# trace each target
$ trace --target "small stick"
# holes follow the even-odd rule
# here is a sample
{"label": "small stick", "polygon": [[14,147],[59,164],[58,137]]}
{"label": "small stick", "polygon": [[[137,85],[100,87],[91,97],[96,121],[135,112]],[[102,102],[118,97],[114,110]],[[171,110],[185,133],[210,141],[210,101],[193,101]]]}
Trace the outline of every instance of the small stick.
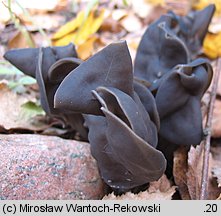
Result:
{"label": "small stick", "polygon": [[204,149],[203,162],[202,179],[201,183],[201,187],[200,200],[204,200],[207,199],[207,194],[208,181],[209,161],[210,149],[211,131],[213,114],[214,106],[215,106],[216,94],[219,80],[221,67],[221,58],[218,58],[216,62],[215,74],[214,77],[213,84],[211,92],[210,102],[209,107],[206,124],[206,128],[208,131],[208,133],[205,140],[203,144]]}

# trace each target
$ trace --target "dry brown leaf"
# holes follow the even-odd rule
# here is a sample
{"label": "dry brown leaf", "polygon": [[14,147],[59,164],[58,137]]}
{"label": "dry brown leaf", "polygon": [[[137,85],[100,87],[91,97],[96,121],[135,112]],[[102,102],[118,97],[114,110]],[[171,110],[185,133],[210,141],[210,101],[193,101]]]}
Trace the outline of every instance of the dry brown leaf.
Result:
{"label": "dry brown leaf", "polygon": [[122,29],[122,25],[121,27],[120,22],[112,18],[113,17],[109,17],[105,19],[100,28],[101,31],[106,31],[114,33],[119,33]]}
{"label": "dry brown leaf", "polygon": [[39,122],[34,119],[30,119],[30,121],[28,121],[21,116],[22,112],[22,110],[21,105],[33,99],[23,95],[19,95],[13,92],[8,88],[6,84],[2,83],[0,86],[0,105],[1,103],[0,110],[0,130],[4,130],[3,131],[7,130],[16,129],[24,129],[36,131],[40,130],[44,130],[50,126]]}
{"label": "dry brown leaf", "polygon": [[195,148],[191,146],[190,150],[188,154],[188,162],[187,181],[187,185],[190,196],[192,200],[198,200],[200,197],[200,189],[202,173],[202,150],[201,146],[198,146]]}
{"label": "dry brown leaf", "polygon": [[221,100],[217,99],[215,102],[215,106],[213,114],[212,125],[212,137],[217,138],[221,137]]}
{"label": "dry brown leaf", "polygon": [[215,146],[213,146],[211,147],[212,157],[212,173],[213,175],[217,180],[218,185],[221,189],[221,146],[219,145]]}
{"label": "dry brown leaf", "polygon": [[[28,40],[27,36],[26,38],[24,34],[19,31],[17,31],[13,38],[11,38],[8,42],[8,48],[12,49],[15,48],[26,48],[30,47],[30,42],[29,44]],[[28,35],[29,33],[29,38],[31,39],[31,43],[34,44],[35,44],[33,39],[30,33],[26,32]]]}
{"label": "dry brown leaf", "polygon": [[[202,175],[203,156],[202,151],[202,142],[201,145],[196,147],[197,148],[191,147],[189,152],[188,155],[188,163],[187,180],[187,184],[189,193],[192,200],[195,200],[200,198],[201,181]],[[208,195],[207,199],[212,200],[216,200],[219,195],[221,191],[217,184],[216,179],[213,177],[212,172],[212,164],[213,164],[211,155],[210,154],[209,163],[208,183]]]}
{"label": "dry brown leaf", "polygon": [[86,18],[86,12],[84,11],[79,12],[79,13],[76,18],[70,21],[63,26],[54,34],[52,38],[53,42],[53,45],[57,46],[61,46],[66,45],[71,42],[76,43],[74,44],[79,45],[83,43],[93,34],[97,32],[97,31],[100,27],[104,19],[104,14],[105,10],[103,9],[94,9],[96,10],[91,10],[88,16]]}
{"label": "dry brown leaf", "polygon": [[191,200],[187,185],[187,178],[186,173],[188,168],[187,165],[187,154],[188,152],[186,148],[184,147],[180,147],[179,149],[174,152],[174,158],[173,173],[174,179],[180,193],[182,200]]}
{"label": "dry brown leaf", "polygon": [[171,200],[176,188],[175,186],[171,186],[171,184],[165,175],[163,175],[158,181],[150,183],[150,187],[146,191],[138,193],[139,194],[134,194],[130,192],[128,192],[125,194],[120,196],[116,196],[112,193],[103,197],[103,200]]}

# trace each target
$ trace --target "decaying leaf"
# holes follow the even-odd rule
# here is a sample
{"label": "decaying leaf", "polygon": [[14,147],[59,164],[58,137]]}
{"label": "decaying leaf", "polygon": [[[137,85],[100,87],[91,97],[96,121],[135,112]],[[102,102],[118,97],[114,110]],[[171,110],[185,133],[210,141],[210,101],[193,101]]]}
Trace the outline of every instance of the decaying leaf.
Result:
{"label": "decaying leaf", "polygon": [[174,152],[174,158],[173,173],[174,179],[177,186],[182,199],[185,200],[190,200],[190,195],[188,189],[187,182],[187,178],[186,173],[188,168],[187,165],[187,149],[184,147],[180,147],[179,149]]}
{"label": "decaying leaf", "polygon": [[[186,176],[187,174],[187,185],[190,196],[192,200],[195,200],[200,198],[201,181],[202,173],[203,161],[202,146],[202,142],[201,145],[196,147],[197,148],[191,147],[189,152],[188,155],[188,170]],[[216,182],[216,180],[212,175],[212,158],[210,154],[209,166],[209,170],[208,187],[208,195],[207,199],[212,200],[216,199],[219,195],[221,191]]]}
{"label": "decaying leaf", "polygon": [[171,200],[176,188],[175,186],[171,186],[171,184],[165,175],[163,175],[158,181],[150,183],[150,187],[146,191],[136,194],[129,192],[128,192],[125,194],[120,196],[116,196],[112,193],[103,197],[103,200]]}
{"label": "decaying leaf", "polygon": [[218,185],[218,187],[220,187],[221,189],[221,146],[217,146],[219,145],[211,147],[212,157],[212,173],[213,177],[215,177],[217,181]]}
{"label": "decaying leaf", "polygon": [[208,57],[214,59],[221,56],[221,32],[220,32],[216,34],[207,34],[206,38],[205,38],[203,46],[204,52]]}
{"label": "decaying leaf", "polygon": [[[29,32],[23,33],[19,31],[17,31],[17,32],[14,36],[14,37],[9,40],[8,45],[8,46],[10,49],[15,48],[19,48],[30,47],[30,42],[29,44],[28,39],[30,39],[32,44],[34,44],[34,41],[30,33]],[[29,36],[29,38],[25,37],[25,34],[26,34],[28,34]]]}
{"label": "decaying leaf", "polygon": [[[35,115],[25,115],[25,119],[23,114],[22,113],[22,111],[24,115],[24,108],[22,108],[22,105],[26,107],[25,103],[29,103],[27,102],[34,99],[32,97],[32,99],[27,96],[21,95],[19,95],[11,91],[6,85],[7,84],[3,84],[1,85],[0,94],[0,105],[1,103],[0,110],[0,131],[2,131],[14,129],[18,128],[19,129],[24,129],[36,131],[40,130],[44,130],[45,128],[49,127],[46,123],[40,122],[35,119]],[[31,118],[26,118],[29,116]],[[34,114],[39,114],[39,112],[37,113]]]}
{"label": "decaying leaf", "polygon": [[214,111],[212,122],[212,137],[217,138],[221,137],[221,100],[217,99],[215,102],[215,106]]}
{"label": "decaying leaf", "polygon": [[104,18],[104,14],[105,10],[103,9],[97,10],[99,9],[94,9],[96,10],[91,10],[88,16],[87,16],[85,11],[80,11],[76,18],[70,21],[63,26],[57,31],[52,38],[53,42],[53,45],[57,46],[61,46],[66,45],[71,42],[73,42],[77,45],[79,45],[83,43],[93,34],[98,30],[102,23]]}

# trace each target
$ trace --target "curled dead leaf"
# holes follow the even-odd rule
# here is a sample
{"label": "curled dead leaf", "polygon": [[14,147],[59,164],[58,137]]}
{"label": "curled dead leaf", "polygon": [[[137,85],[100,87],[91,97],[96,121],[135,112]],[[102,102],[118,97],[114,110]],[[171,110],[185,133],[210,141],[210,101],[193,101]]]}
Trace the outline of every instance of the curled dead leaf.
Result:
{"label": "curled dead leaf", "polygon": [[187,182],[187,178],[186,173],[188,168],[187,165],[187,160],[188,156],[187,155],[188,151],[187,151],[186,147],[181,147],[175,151],[174,154],[174,158],[173,173],[174,179],[177,186],[182,199],[185,200],[190,200],[190,195],[188,189]]}
{"label": "curled dead leaf", "polygon": [[[187,184],[189,193],[192,200],[196,200],[200,198],[201,182],[202,177],[203,157],[203,150],[202,152],[203,146],[203,141],[200,145],[195,148],[192,146],[188,154],[188,170],[186,176],[187,174]],[[216,180],[213,176],[212,173],[213,161],[212,156],[210,153],[209,163],[208,184],[208,194],[207,199],[210,200],[216,200],[219,195],[221,191],[216,182]]]}
{"label": "curled dead leaf", "polygon": [[221,100],[217,99],[215,102],[215,106],[213,115],[212,126],[212,137],[217,138],[221,137]]}

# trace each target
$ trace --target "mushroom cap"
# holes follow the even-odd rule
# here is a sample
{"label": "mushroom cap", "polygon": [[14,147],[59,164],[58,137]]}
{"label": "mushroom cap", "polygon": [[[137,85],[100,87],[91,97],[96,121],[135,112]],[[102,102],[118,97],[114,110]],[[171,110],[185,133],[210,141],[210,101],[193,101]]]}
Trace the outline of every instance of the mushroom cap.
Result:
{"label": "mushroom cap", "polygon": [[186,64],[189,60],[189,55],[188,50],[186,46],[183,42],[171,29],[172,22],[173,20],[171,16],[167,15],[162,15],[160,19],[150,25],[147,29],[142,37],[141,41],[138,48],[135,60],[134,71],[134,75],[141,80],[146,80],[152,85],[148,88],[153,91],[159,87],[161,78],[165,74],[169,72],[172,68],[178,64]]}
{"label": "mushroom cap", "polygon": [[122,42],[113,43],[109,45],[83,63],[69,74],[70,75],[66,76],[57,90],[55,96],[55,100],[54,104],[56,108],[59,108],[67,110],[89,114],[101,115],[102,112],[100,110],[98,101],[93,98],[91,91],[96,89],[99,86],[106,86],[115,87],[121,90],[130,95],[134,94],[133,93],[133,75],[132,62],[127,45],[125,41],[120,41]]}
{"label": "mushroom cap", "polygon": [[[24,73],[31,76],[35,79],[35,74],[37,65],[39,52],[39,48],[26,48],[22,49],[14,49],[10,50],[5,53],[4,58]],[[50,66],[58,60],[62,58],[69,57],[77,57],[77,55],[74,44],[70,43],[70,44],[66,46],[56,47],[48,47],[44,48],[43,66],[42,69],[44,74],[47,74],[47,72]]]}
{"label": "mushroom cap", "polygon": [[199,144],[202,139],[203,135],[202,125],[201,106],[201,99],[204,93],[207,89],[211,81],[212,77],[212,68],[208,61],[204,59],[198,59],[186,65],[179,65],[173,69],[171,73],[167,74],[169,75],[163,79],[161,84],[156,94],[156,103],[160,118],[161,122],[161,127],[159,133],[162,137],[172,143],[179,145],[195,145]]}
{"label": "mushroom cap", "polygon": [[112,87],[98,87],[93,93],[94,97],[99,101],[104,116],[85,115],[86,124],[89,129],[89,133],[88,137],[91,144],[91,151],[97,162],[101,175],[104,180],[112,189],[126,192],[134,187],[142,185],[148,182],[158,180],[164,172],[166,167],[166,161],[162,153],[155,149],[157,142],[157,130],[155,125],[151,121],[146,111],[140,107],[139,102],[120,90]]}

